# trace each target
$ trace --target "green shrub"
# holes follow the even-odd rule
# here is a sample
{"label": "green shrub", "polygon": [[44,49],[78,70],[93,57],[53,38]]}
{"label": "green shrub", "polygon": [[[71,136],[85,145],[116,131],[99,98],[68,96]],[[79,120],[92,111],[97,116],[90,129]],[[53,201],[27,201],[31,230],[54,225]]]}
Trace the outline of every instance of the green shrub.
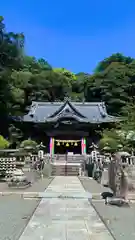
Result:
{"label": "green shrub", "polygon": [[1,135],[0,136],[0,149],[4,149],[9,147],[10,143]]}
{"label": "green shrub", "polygon": [[35,149],[37,147],[37,143],[34,141],[30,139],[26,140],[24,140],[20,145],[20,147],[26,149],[24,148],[31,147],[33,149]]}

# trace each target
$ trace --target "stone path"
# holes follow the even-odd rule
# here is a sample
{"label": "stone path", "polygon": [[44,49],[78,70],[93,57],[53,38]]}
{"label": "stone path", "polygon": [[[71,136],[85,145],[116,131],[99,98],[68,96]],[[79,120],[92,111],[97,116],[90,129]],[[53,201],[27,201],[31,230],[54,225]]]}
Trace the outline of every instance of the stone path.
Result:
{"label": "stone path", "polygon": [[[74,240],[78,239],[83,240],[113,240],[113,238],[106,228],[102,222],[94,209],[89,202],[84,189],[82,185],[77,177],[64,177],[55,177],[54,179],[46,190],[45,194],[49,195],[50,193],[50,198],[43,198],[40,203],[33,215],[24,231],[19,239],[20,240],[56,240]],[[51,197],[52,193],[54,197]],[[83,196],[82,198],[79,196]]]}

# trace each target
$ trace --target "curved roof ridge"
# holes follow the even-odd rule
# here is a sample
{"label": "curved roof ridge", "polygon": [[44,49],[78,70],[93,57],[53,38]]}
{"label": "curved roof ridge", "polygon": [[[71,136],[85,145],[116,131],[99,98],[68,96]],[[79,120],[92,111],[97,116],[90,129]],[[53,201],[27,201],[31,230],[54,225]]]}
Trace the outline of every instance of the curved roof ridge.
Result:
{"label": "curved roof ridge", "polygon": [[[85,119],[82,119],[82,118],[76,115],[71,114],[73,115],[68,114],[70,115],[65,116],[59,115],[61,116],[56,116],[52,118],[50,118],[50,117],[46,119],[47,123],[49,121],[57,121],[63,119],[66,119],[64,118],[69,119],[67,118],[71,119],[72,118],[78,121],[84,121],[89,122]],[[63,121],[64,121],[65,120],[63,120]]]}
{"label": "curved roof ridge", "polygon": [[61,113],[62,109],[63,111],[65,107],[67,104],[76,114],[77,115],[80,117],[85,118],[87,117],[83,115],[76,109],[76,107],[68,100],[66,101],[61,105],[59,109],[55,111],[52,115],[48,116],[51,118],[55,117],[57,114]]}
{"label": "curved roof ridge", "polygon": [[50,115],[49,118],[53,118],[54,117],[58,114],[63,110],[67,103],[66,100],[60,107],[59,109],[54,112],[52,112],[54,113]]}

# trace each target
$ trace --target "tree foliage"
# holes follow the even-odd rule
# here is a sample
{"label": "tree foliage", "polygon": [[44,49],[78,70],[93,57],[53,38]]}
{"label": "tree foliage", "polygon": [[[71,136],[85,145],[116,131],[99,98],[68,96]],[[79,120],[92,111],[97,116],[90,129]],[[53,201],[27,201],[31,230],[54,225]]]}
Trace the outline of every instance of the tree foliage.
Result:
{"label": "tree foliage", "polygon": [[115,152],[121,147],[123,143],[122,141],[123,139],[118,133],[115,129],[105,129],[102,134],[102,137],[99,142],[99,146],[102,151],[104,151],[108,150],[114,152]]}
{"label": "tree foliage", "polygon": [[115,53],[117,54],[113,54],[109,57],[104,59],[104,60],[99,63],[95,70],[95,72],[102,72],[112,63],[118,63],[129,64],[133,62],[134,60],[133,58],[124,56],[124,55],[120,53]]}

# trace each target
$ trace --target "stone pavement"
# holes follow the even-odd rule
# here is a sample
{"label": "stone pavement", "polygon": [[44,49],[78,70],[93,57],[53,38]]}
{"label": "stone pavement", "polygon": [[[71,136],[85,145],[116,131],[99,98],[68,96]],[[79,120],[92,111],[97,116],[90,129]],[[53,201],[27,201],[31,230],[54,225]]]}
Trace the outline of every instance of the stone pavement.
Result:
{"label": "stone pavement", "polygon": [[88,200],[88,197],[81,183],[77,177],[55,177],[54,179],[44,193],[48,196],[50,193],[50,198],[43,198],[35,211],[28,224],[24,231],[18,240],[45,240],[73,240],[77,239],[84,240],[113,240],[113,238],[109,231],[108,231],[96,212]]}

